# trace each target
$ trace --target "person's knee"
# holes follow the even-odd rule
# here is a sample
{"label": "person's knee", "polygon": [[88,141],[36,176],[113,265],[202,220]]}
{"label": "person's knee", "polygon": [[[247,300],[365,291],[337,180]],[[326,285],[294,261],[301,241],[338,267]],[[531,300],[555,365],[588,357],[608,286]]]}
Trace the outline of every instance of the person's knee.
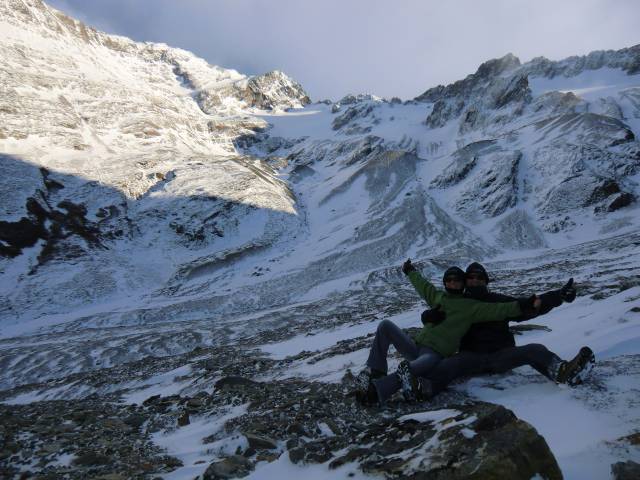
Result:
{"label": "person's knee", "polygon": [[388,332],[390,329],[395,328],[395,324],[389,320],[386,319],[381,321],[378,325],[377,330],[378,332],[383,333]]}

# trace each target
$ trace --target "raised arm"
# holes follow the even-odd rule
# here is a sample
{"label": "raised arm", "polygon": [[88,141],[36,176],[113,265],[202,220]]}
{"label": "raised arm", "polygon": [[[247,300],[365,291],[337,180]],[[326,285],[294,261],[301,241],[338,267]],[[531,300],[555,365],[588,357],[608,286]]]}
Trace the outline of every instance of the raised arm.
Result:
{"label": "raised arm", "polygon": [[425,299],[429,306],[434,307],[439,303],[442,293],[432,284],[428,281],[416,270],[412,270],[407,274],[410,281],[420,296]]}

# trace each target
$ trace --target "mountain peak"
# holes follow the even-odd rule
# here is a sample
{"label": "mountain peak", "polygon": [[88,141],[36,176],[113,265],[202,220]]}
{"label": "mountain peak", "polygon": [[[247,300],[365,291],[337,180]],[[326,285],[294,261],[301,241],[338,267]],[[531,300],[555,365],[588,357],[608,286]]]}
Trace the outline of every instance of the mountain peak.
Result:
{"label": "mountain peak", "polygon": [[521,65],[520,59],[511,53],[509,53],[498,59],[492,59],[481,64],[474,76],[477,77],[488,78],[500,75],[506,72],[513,70]]}

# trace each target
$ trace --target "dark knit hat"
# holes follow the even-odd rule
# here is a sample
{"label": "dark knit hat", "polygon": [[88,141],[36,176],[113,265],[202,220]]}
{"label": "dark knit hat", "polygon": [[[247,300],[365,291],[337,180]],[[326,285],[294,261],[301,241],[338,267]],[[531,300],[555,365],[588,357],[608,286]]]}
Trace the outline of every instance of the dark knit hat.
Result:
{"label": "dark knit hat", "polygon": [[465,272],[460,268],[456,266],[452,266],[447,269],[444,273],[443,278],[443,283],[447,291],[451,293],[461,293],[463,289],[457,290],[450,289],[446,287],[446,279],[453,277],[454,278],[458,279],[464,283],[465,279]]}
{"label": "dark knit hat", "polygon": [[479,274],[483,276],[486,283],[489,283],[489,278],[487,273],[485,269],[481,264],[477,262],[473,262],[467,267],[466,272],[467,275],[472,274]]}

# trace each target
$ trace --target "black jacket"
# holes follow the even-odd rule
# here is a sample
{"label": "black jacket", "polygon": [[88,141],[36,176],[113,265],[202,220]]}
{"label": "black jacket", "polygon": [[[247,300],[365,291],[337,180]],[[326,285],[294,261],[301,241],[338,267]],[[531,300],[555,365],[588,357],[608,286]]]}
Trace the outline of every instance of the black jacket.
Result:
{"label": "black jacket", "polygon": [[[468,351],[480,353],[491,353],[506,348],[515,346],[515,340],[513,335],[509,329],[509,321],[525,321],[548,312],[552,309],[562,304],[559,290],[555,290],[544,293],[540,297],[542,303],[539,312],[533,314],[504,321],[488,322],[473,324],[461,340],[460,347],[460,351]],[[465,296],[486,302],[493,303],[501,303],[515,301],[519,299],[513,297],[491,292],[487,288],[483,288],[465,292]]]}

